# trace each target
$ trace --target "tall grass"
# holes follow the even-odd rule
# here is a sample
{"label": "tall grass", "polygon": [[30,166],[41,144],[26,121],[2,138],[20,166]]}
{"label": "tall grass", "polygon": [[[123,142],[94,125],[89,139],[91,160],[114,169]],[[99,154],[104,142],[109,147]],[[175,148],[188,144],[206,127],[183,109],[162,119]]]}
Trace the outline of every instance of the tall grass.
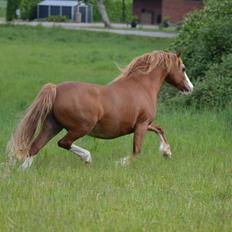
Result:
{"label": "tall grass", "polygon": [[102,140],[86,137],[75,142],[92,152],[93,164],[88,168],[74,155],[57,147],[56,142],[64,133],[60,134],[44,147],[36,158],[31,168],[24,173],[19,170],[19,162],[13,168],[6,165],[6,156],[4,149],[7,140],[20,114],[31,102],[43,84],[49,82],[56,83],[67,80],[77,80],[106,84],[119,74],[114,63],[125,65],[136,56],[155,49],[165,49],[171,40],[127,37],[78,31],[74,32],[62,30],[58,28],[52,29],[2,26],[0,30],[0,126],[0,231],[195,231],[231,231],[232,225],[232,185],[231,126],[231,118],[232,114],[229,109],[223,112],[196,111],[192,109],[172,109],[160,104],[156,121],[165,131],[172,148],[173,158],[169,160],[164,159],[158,153],[159,141],[158,137],[150,132],[146,135],[142,152],[135,161],[129,167],[121,167],[116,165],[116,161],[125,156],[130,154],[132,147],[132,135],[112,140]]}

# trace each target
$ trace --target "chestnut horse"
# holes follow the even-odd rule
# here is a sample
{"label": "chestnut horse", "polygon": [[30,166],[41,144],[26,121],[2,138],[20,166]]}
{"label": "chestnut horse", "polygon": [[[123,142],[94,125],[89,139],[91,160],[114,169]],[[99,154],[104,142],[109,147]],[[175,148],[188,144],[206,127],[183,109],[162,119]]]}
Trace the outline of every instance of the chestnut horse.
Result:
{"label": "chestnut horse", "polygon": [[171,157],[171,151],[163,130],[158,126],[152,123],[155,116],[156,110],[157,98],[162,84],[166,81],[184,93],[192,93],[193,87],[185,72],[185,67],[179,55],[170,52],[154,51],[136,58],[130,63],[126,69],[122,71],[121,75],[112,82],[107,85],[101,85],[77,82],[67,82],[56,85],[54,84],[46,84],[42,89],[15,130],[9,143],[10,152],[15,154],[24,161],[21,168],[25,169],[31,165],[33,158],[46,143],[56,135],[64,128],[67,130],[67,134],[58,142],[59,146],[76,154],[87,163],[91,162],[91,153],[87,150],[75,145],[74,141],[86,135],[104,139],[111,139],[132,133],[134,133],[132,156],[123,159],[121,163],[127,163],[130,159],[134,159],[141,149],[145,132],[152,131],[158,134],[160,138],[160,150],[163,155],[167,157]]}

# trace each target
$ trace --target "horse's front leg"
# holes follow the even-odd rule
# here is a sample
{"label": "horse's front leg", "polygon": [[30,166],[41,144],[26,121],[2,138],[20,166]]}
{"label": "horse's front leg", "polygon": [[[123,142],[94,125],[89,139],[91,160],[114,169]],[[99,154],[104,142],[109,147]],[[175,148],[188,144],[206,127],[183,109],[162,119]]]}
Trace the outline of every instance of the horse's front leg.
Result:
{"label": "horse's front leg", "polygon": [[142,145],[144,138],[144,136],[147,130],[148,124],[149,123],[145,123],[137,125],[134,133],[133,144],[133,152],[131,158],[133,161],[136,157],[136,155],[140,153]]}
{"label": "horse's front leg", "polygon": [[124,157],[120,162],[122,165],[126,165],[130,163],[130,161],[135,159],[137,154],[139,154],[141,150],[142,145],[144,138],[144,136],[146,132],[148,127],[148,123],[146,122],[147,123],[138,124],[135,129],[133,141],[133,152],[131,156]]}
{"label": "horse's front leg", "polygon": [[148,127],[148,130],[151,131],[152,131],[159,135],[160,139],[160,151],[162,155],[166,158],[170,158],[172,154],[171,151],[170,146],[167,141],[165,134],[162,128],[156,125],[152,124],[151,123]]}

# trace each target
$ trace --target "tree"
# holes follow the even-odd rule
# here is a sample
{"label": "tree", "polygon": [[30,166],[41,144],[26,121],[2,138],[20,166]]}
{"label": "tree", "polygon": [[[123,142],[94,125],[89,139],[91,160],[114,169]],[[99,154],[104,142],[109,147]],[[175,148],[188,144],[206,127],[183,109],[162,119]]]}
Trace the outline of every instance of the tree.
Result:
{"label": "tree", "polygon": [[125,22],[126,17],[125,12],[126,14],[125,10],[126,12],[125,0],[122,0],[122,22]]}
{"label": "tree", "polygon": [[104,0],[96,0],[98,9],[105,27],[107,28],[111,28],[111,26],[109,18],[104,4]]}
{"label": "tree", "polygon": [[7,21],[11,21],[15,19],[16,19],[16,11],[19,7],[19,1],[17,0],[8,0],[7,3],[6,15],[6,19]]}

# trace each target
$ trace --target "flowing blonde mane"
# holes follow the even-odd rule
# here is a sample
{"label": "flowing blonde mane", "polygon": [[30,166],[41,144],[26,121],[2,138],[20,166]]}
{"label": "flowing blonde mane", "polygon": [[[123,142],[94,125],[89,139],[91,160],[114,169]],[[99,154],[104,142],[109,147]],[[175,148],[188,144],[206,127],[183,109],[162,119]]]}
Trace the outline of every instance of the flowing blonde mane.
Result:
{"label": "flowing blonde mane", "polygon": [[170,52],[158,51],[152,51],[154,52],[147,53],[132,60],[128,66],[123,70],[121,70],[121,74],[116,78],[112,81],[114,82],[123,78],[125,78],[134,75],[132,76],[141,75],[147,75],[149,74],[158,67],[162,66],[168,70],[169,72],[173,64],[177,65],[178,68],[181,64],[180,58],[174,53]]}

